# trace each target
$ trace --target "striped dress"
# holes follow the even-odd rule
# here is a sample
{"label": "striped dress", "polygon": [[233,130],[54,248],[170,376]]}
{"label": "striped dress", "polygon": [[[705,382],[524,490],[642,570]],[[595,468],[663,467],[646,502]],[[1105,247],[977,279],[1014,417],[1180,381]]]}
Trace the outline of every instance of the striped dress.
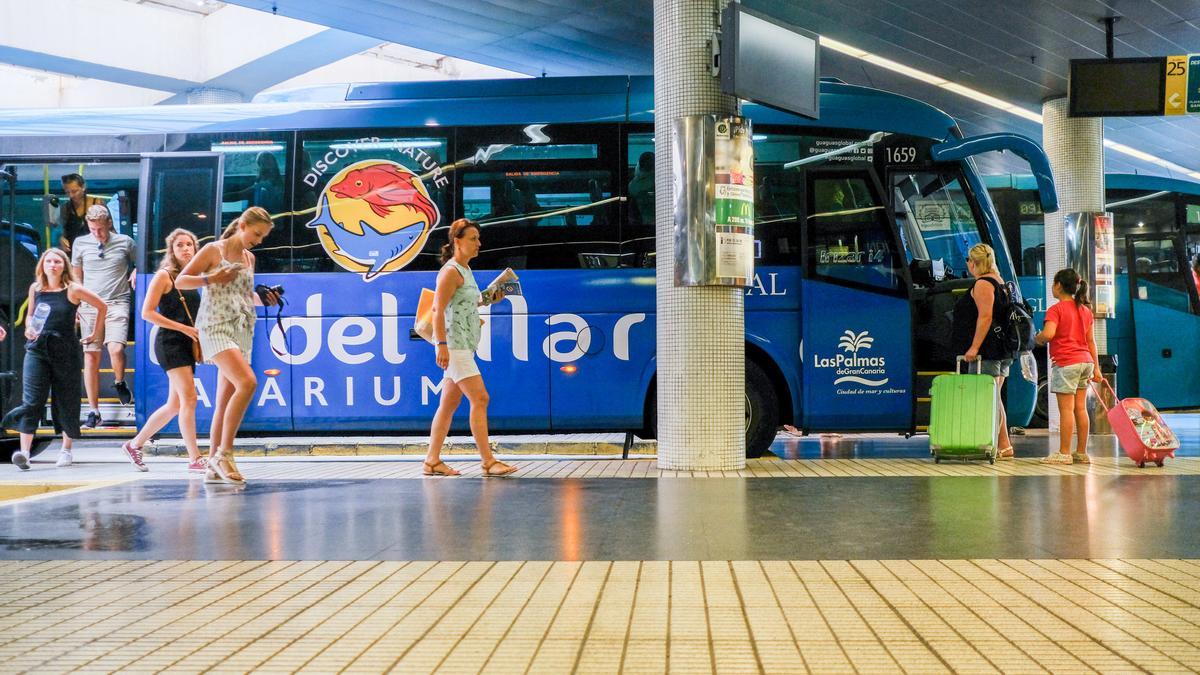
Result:
{"label": "striped dress", "polygon": [[[229,349],[240,349],[246,361],[250,363],[255,315],[253,299],[253,270],[248,265],[238,272],[234,279],[225,284],[211,284],[204,289],[196,320],[204,362],[212,364],[214,355]],[[219,269],[233,265],[223,257],[225,248],[221,247],[222,257]]]}

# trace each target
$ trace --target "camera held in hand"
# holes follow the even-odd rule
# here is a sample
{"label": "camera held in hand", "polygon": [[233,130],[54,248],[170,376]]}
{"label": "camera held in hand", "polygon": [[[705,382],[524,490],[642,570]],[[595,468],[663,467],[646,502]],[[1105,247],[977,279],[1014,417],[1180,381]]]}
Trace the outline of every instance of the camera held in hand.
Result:
{"label": "camera held in hand", "polygon": [[274,293],[277,298],[282,302],[282,298],[284,294],[284,289],[282,285],[269,286],[262,284],[256,285],[254,290],[264,305],[270,304],[268,296],[268,293]]}

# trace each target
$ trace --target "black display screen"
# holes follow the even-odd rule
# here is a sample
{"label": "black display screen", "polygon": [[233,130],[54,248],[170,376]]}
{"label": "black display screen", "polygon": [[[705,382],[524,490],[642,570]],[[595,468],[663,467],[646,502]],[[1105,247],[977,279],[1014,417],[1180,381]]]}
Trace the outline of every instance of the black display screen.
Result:
{"label": "black display screen", "polygon": [[1164,114],[1165,74],[1165,57],[1115,59],[1079,59],[1070,61],[1069,114],[1073,117],[1159,116]]}
{"label": "black display screen", "polygon": [[819,35],[746,8],[735,2],[729,4],[723,12],[721,39],[721,86],[724,93],[815,119],[819,118]]}

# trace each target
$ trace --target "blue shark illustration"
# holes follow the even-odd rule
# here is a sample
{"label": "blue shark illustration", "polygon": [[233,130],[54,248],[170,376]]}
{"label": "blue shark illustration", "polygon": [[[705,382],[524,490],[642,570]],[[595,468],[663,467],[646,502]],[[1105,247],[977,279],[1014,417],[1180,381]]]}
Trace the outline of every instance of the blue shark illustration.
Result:
{"label": "blue shark illustration", "polygon": [[326,198],[322,195],[318,217],[307,224],[308,228],[317,229],[323,225],[340,253],[369,268],[364,275],[364,280],[369,280],[378,275],[383,267],[411,246],[422,233],[426,225],[423,220],[386,235],[380,233],[365,221],[360,221],[361,235],[349,231],[339,222],[333,218]]}

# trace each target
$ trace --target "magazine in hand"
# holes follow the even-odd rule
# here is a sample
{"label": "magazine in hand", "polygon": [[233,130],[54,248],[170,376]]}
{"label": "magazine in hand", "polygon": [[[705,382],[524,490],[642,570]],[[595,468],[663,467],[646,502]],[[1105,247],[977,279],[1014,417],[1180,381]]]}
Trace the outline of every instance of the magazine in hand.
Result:
{"label": "magazine in hand", "polygon": [[503,272],[494,279],[481,293],[484,304],[491,304],[497,293],[500,292],[505,296],[522,295],[522,289],[518,278],[511,268],[506,268]]}

